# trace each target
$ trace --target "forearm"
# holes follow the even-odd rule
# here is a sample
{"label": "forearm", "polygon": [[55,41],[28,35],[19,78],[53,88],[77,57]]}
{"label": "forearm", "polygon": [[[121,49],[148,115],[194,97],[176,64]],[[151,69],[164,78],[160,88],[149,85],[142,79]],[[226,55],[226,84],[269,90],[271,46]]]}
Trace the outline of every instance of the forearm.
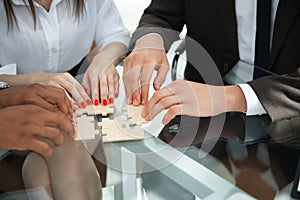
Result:
{"label": "forearm", "polygon": [[247,110],[247,106],[246,99],[240,87],[236,85],[231,85],[233,86],[225,86],[225,93],[226,107],[226,111],[224,112],[246,112]]}
{"label": "forearm", "polygon": [[95,61],[103,62],[107,60],[108,64],[112,64],[112,62],[115,66],[118,65],[125,56],[127,52],[127,47],[122,43],[118,42],[114,42],[105,46],[95,57]]}
{"label": "forearm", "polygon": [[12,75],[0,75],[0,80],[3,81],[7,82],[10,86],[15,86],[28,85],[34,83],[35,79],[34,77],[40,76],[39,75],[39,73],[30,73],[30,74]]}

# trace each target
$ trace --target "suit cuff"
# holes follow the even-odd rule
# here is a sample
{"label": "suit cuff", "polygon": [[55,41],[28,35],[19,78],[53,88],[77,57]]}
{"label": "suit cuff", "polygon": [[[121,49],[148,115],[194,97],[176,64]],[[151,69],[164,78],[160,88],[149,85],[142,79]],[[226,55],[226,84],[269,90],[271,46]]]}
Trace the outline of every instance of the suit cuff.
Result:
{"label": "suit cuff", "polygon": [[239,84],[238,86],[240,87],[243,92],[244,95],[246,99],[247,106],[247,110],[246,114],[247,116],[256,115],[260,115],[267,114],[266,110],[265,110],[256,94],[249,84]]}

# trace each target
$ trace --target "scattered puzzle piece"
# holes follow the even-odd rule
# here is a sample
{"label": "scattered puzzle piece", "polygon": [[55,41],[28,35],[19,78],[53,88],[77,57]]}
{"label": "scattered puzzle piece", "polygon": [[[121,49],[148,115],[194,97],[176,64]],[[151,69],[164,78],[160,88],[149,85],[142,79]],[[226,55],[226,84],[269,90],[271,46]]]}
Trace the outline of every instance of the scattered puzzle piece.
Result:
{"label": "scattered puzzle piece", "polygon": [[79,117],[77,117],[77,131],[75,140],[90,140],[95,139],[95,135],[97,135],[99,134],[99,130],[95,130],[94,116],[91,116],[83,115]]}
{"label": "scattered puzzle piece", "polygon": [[84,115],[82,114],[93,115],[98,115],[107,116],[108,114],[112,114],[114,113],[114,109],[112,105],[105,106],[101,105],[96,106],[94,105],[89,105],[85,108],[80,108],[75,111],[77,117]]}
{"label": "scattered puzzle piece", "polygon": [[131,123],[131,125],[136,125],[140,126],[140,125],[148,123],[149,122],[145,120],[141,115],[142,111],[144,107],[143,106],[139,106],[127,105],[127,108],[128,118]]}
{"label": "scattered puzzle piece", "polygon": [[144,132],[141,126],[136,126],[132,127],[126,126],[123,125],[127,122],[124,120],[118,119],[112,120],[105,118],[104,118],[102,122],[102,126],[103,142],[113,142],[122,141],[135,140],[139,140],[144,138]]}

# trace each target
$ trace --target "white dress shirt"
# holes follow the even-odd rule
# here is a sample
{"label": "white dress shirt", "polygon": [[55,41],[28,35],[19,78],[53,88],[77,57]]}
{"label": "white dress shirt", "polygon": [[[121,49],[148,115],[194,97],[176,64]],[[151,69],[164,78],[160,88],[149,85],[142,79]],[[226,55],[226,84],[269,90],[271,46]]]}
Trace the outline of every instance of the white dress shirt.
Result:
{"label": "white dress shirt", "polygon": [[14,9],[18,24],[18,29],[15,25],[13,29],[7,30],[7,23],[4,5],[2,0],[0,4],[0,64],[5,65],[15,63],[17,67],[17,73],[20,74],[35,72],[64,72],[69,70],[81,61],[88,53],[94,40],[100,49],[112,42],[120,42],[126,45],[129,43],[129,34],[124,25],[113,0],[85,0],[85,11],[79,23],[71,11],[73,8],[73,3],[69,6],[67,0],[53,0],[49,11],[45,10],[44,8],[34,1],[37,16],[36,29],[34,31],[34,25],[32,16],[25,6],[23,0],[11,0]]}
{"label": "white dress shirt", "polygon": [[[240,60],[232,70],[226,75],[225,79],[228,83],[233,84],[238,84],[242,90],[245,96],[247,103],[247,115],[255,115],[266,114],[266,112],[252,88],[247,84],[245,83],[253,80],[255,52],[256,30],[257,4],[257,0],[235,0],[236,9],[237,25],[239,54],[240,56]],[[279,2],[279,0],[272,0],[271,19],[271,39],[270,44],[271,44],[276,14]]]}

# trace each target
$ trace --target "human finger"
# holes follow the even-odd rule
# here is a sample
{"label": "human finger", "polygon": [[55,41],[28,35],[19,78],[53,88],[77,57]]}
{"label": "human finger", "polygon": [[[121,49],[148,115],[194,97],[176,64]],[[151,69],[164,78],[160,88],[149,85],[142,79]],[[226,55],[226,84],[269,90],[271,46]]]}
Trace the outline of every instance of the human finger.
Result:
{"label": "human finger", "polygon": [[148,102],[146,103],[142,112],[142,116],[145,117],[149,114],[150,110],[163,98],[170,96],[171,96],[176,92],[171,89],[172,88],[165,87],[155,92]]}
{"label": "human finger", "polygon": [[33,135],[38,136],[47,139],[51,141],[57,146],[58,146],[62,145],[64,141],[64,137],[61,133],[57,128],[48,126],[43,126],[45,127],[40,127],[39,130],[36,130],[36,133]]}
{"label": "human finger", "polygon": [[28,149],[36,152],[40,154],[45,157],[49,157],[53,152],[52,148],[50,146],[47,142],[39,140],[39,139],[33,137],[29,142],[28,145]]}
{"label": "human finger", "polygon": [[58,111],[59,112],[51,113],[45,113],[44,118],[44,125],[46,125],[50,126],[54,124],[54,125],[58,126],[69,135],[73,138],[74,138],[75,134],[74,125],[73,127],[72,121],[67,118],[66,117],[64,114]]}
{"label": "human finger", "polygon": [[103,105],[107,105],[108,104],[107,100],[108,96],[108,89],[107,82],[107,78],[106,76],[102,76],[100,80],[100,94],[101,102]]}
{"label": "human finger", "polygon": [[140,76],[143,64],[143,60],[142,56],[141,56],[136,55],[132,56],[131,60],[126,62],[127,64],[132,66],[126,68],[128,69],[124,71],[123,74],[123,79],[127,97],[127,103],[130,104],[139,105],[140,103],[140,86],[139,84]]}
{"label": "human finger", "polygon": [[109,104],[113,104],[114,102],[115,85],[115,80],[113,76],[108,76],[107,80],[108,86],[108,102]]}
{"label": "human finger", "polygon": [[162,122],[163,124],[167,124],[174,118],[178,115],[181,115],[182,114],[182,110],[180,105],[175,105],[171,107],[170,107],[166,114],[165,114],[164,118]]}
{"label": "human finger", "polygon": [[114,98],[118,98],[119,94],[119,75],[117,76],[115,76],[114,79],[115,80],[114,83]]}
{"label": "human finger", "polygon": [[163,83],[165,82],[167,74],[169,70],[169,66],[167,62],[162,62],[164,63],[160,65],[157,71],[157,75],[154,80],[153,85],[154,89],[156,90],[160,89]]}
{"label": "human finger", "polygon": [[91,85],[90,77],[88,73],[85,73],[82,80],[82,86],[85,91],[89,96],[91,89],[92,86]]}
{"label": "human finger", "polygon": [[155,64],[150,63],[148,64],[143,66],[140,79],[141,89],[141,103],[144,105],[148,100],[149,88],[150,82],[154,69]]}
{"label": "human finger", "polygon": [[68,95],[64,89],[59,88],[51,86],[48,86],[48,93],[47,91],[48,97],[46,100],[47,100],[51,103],[55,105],[56,105],[56,107],[64,113],[68,115],[69,115],[73,112],[72,107],[71,101],[67,95]]}
{"label": "human finger", "polygon": [[170,95],[172,96],[167,96],[161,99],[157,104],[153,106],[149,113],[145,118],[149,121],[151,120],[158,114],[162,111],[166,109],[168,109],[172,106],[179,104],[180,104],[180,100],[174,95]]}

